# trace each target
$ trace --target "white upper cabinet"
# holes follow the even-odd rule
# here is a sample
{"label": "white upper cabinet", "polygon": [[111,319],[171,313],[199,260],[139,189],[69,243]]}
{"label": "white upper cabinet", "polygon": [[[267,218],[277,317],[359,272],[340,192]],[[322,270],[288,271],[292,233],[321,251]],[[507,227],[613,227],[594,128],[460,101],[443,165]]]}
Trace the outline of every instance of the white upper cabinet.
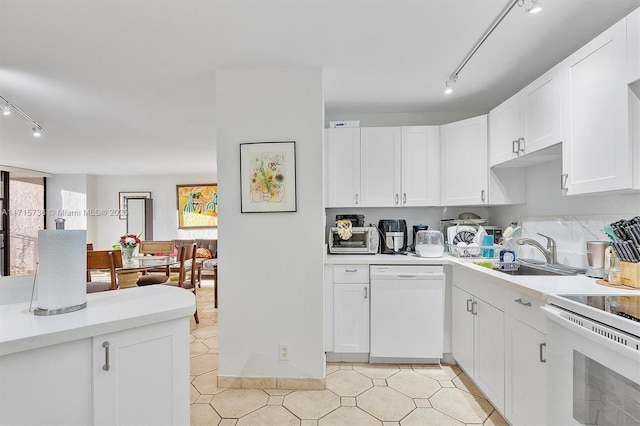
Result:
{"label": "white upper cabinet", "polygon": [[353,207],[360,206],[360,128],[329,128],[327,132],[327,174],[326,178],[327,190],[327,207]]}
{"label": "white upper cabinet", "polygon": [[627,78],[627,20],[623,19],[564,60],[561,64],[563,100],[563,168],[562,185],[566,195],[583,194],[632,188],[632,144],[629,137],[629,104]]}
{"label": "white upper cabinet", "polygon": [[640,7],[627,16],[627,45],[628,67],[628,83],[632,83],[640,80]]}
{"label": "white upper cabinet", "polygon": [[371,127],[361,129],[361,183],[362,205],[374,207],[392,207],[400,205],[401,178],[401,129],[397,127]]}
{"label": "white upper cabinet", "polygon": [[440,130],[438,126],[411,126],[402,128],[402,134],[401,153],[402,157],[401,176],[401,206],[437,206],[440,202]]}
{"label": "white upper cabinet", "polygon": [[441,204],[449,206],[458,205],[476,205],[488,203],[487,121],[487,115],[480,116],[448,124],[441,126]]}
{"label": "white upper cabinet", "polygon": [[549,155],[531,155],[543,149],[562,141],[560,66],[558,65],[547,72],[516,94],[490,112],[489,116],[490,166],[495,166],[516,159],[520,159],[512,165],[529,165],[549,159]]}

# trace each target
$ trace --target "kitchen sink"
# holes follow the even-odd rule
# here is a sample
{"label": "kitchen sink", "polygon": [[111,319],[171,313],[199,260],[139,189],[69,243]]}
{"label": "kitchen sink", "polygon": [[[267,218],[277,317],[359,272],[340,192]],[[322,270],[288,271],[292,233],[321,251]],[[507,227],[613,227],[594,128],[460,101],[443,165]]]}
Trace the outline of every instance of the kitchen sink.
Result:
{"label": "kitchen sink", "polygon": [[509,275],[526,276],[535,276],[540,275],[545,276],[569,276],[584,272],[584,270],[560,264],[526,264],[519,262],[519,266],[517,270],[510,271],[497,269],[498,271]]}

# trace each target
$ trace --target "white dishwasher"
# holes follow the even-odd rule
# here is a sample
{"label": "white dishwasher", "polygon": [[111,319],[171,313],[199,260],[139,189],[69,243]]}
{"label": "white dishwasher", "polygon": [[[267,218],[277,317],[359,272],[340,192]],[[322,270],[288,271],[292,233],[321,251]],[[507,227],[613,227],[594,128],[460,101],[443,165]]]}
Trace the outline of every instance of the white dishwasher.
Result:
{"label": "white dishwasher", "polygon": [[444,271],[442,265],[371,265],[370,273],[370,362],[439,362],[443,356],[444,338]]}

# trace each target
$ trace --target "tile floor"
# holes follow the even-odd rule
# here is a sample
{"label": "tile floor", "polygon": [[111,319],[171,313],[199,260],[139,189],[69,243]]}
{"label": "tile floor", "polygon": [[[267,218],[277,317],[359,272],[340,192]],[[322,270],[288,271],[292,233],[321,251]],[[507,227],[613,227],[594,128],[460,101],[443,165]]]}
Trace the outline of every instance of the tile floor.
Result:
{"label": "tile floor", "polygon": [[458,367],[449,365],[433,366],[387,365],[351,363],[327,363],[326,389],[318,391],[303,390],[291,391],[284,390],[226,389],[217,387],[217,310],[213,308],[213,288],[210,281],[204,281],[202,288],[198,289],[198,308],[200,325],[191,320],[191,425],[298,425],[302,426],[349,425],[508,425],[505,421]]}

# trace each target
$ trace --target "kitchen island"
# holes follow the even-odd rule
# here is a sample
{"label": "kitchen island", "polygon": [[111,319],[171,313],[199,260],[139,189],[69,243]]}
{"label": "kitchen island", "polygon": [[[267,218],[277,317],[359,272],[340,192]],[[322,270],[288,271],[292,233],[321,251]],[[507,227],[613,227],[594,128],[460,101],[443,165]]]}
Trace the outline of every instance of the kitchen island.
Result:
{"label": "kitchen island", "polygon": [[138,288],[87,294],[87,309],[54,316],[37,316],[29,312],[29,302],[0,305],[0,425],[29,424],[189,424],[189,319],[195,309],[195,296],[183,289],[166,286],[148,286]]}

